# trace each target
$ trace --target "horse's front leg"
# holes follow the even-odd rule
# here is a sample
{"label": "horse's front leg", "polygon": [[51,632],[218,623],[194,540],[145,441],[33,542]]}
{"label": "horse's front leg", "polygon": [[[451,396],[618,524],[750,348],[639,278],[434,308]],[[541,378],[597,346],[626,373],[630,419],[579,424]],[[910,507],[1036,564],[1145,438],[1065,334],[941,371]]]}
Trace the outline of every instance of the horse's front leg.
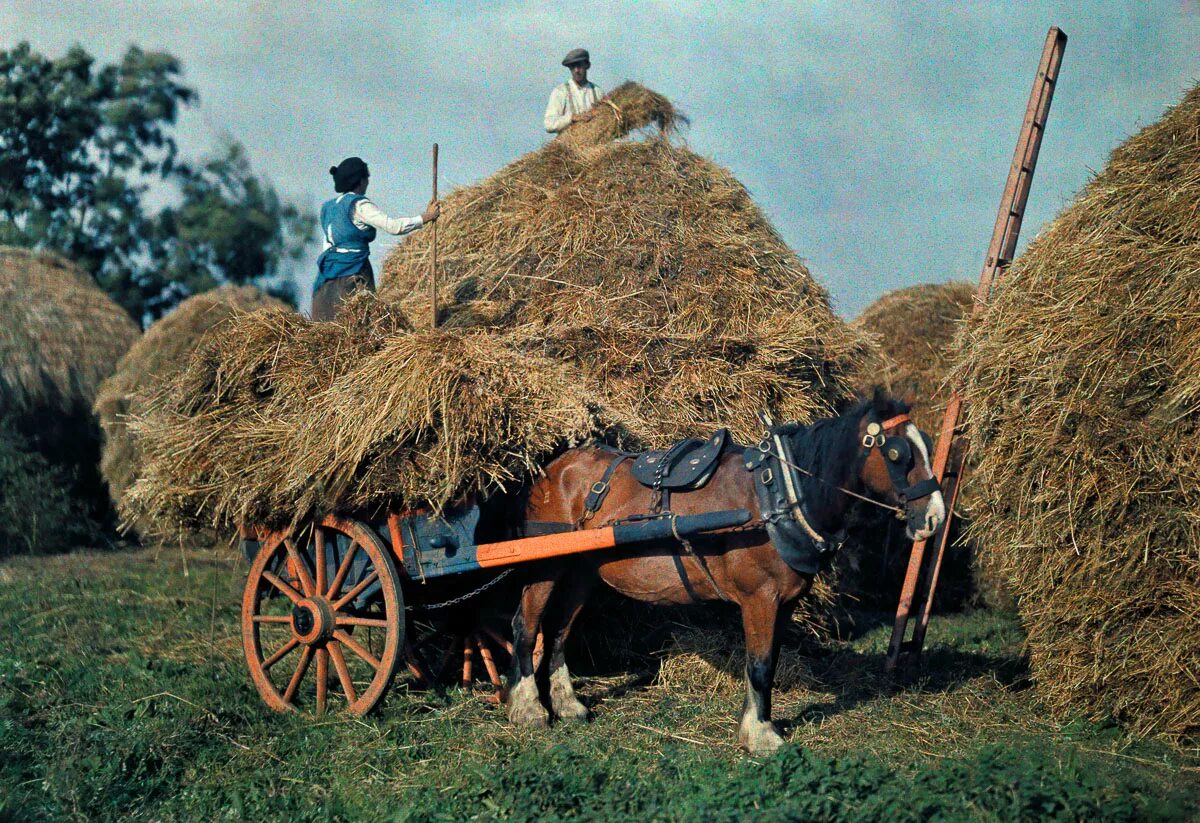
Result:
{"label": "horse's front leg", "polygon": [[587,599],[597,579],[595,574],[583,569],[576,569],[570,573],[560,586],[556,601],[551,607],[543,625],[549,655],[549,688],[552,711],[560,719],[566,721],[586,721],[589,711],[576,696],[565,659],[565,646],[574,622]]}
{"label": "horse's front leg", "polygon": [[739,743],[753,755],[772,753],[785,743],[771,719],[771,695],[777,662],[780,617],[791,610],[781,609],[773,596],[756,594],[741,604],[746,648],[746,674],[747,692],[739,730]]}
{"label": "horse's front leg", "polygon": [[546,578],[528,584],[523,588],[519,608],[513,619],[513,654],[508,686],[507,705],[509,720],[517,725],[540,726],[549,726],[549,713],[541,702],[535,676],[536,672],[534,657],[537,636],[547,604],[558,581],[559,574],[554,574]]}

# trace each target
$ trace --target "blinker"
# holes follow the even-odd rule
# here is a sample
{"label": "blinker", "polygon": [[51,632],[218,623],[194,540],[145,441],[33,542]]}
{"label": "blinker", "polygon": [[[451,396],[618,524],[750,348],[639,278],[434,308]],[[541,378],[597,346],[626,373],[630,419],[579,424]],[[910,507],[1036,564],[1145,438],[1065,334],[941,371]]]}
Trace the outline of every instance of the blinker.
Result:
{"label": "blinker", "polygon": [[884,452],[889,461],[898,464],[907,464],[911,458],[911,448],[906,437],[896,436],[888,437],[884,444]]}

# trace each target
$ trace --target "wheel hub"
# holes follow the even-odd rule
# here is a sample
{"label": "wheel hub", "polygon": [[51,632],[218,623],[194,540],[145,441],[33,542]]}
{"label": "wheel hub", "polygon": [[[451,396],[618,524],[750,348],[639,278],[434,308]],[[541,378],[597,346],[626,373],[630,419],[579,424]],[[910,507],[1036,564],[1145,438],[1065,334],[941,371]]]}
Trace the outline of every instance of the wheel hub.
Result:
{"label": "wheel hub", "polygon": [[332,637],[335,623],[332,607],[325,598],[312,598],[300,601],[293,607],[291,619],[293,630],[300,641],[308,645],[323,643]]}

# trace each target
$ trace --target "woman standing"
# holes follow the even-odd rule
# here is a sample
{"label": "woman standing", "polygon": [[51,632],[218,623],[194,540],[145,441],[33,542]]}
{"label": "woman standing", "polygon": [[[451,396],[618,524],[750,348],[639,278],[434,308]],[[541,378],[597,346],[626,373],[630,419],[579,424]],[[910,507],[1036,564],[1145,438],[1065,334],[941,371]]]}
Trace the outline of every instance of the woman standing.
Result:
{"label": "woman standing", "polygon": [[359,288],[375,289],[373,271],[369,258],[369,244],[376,238],[377,229],[393,235],[404,235],[438,219],[441,211],[436,201],[431,201],[425,212],[417,217],[390,217],[365,196],[369,180],[368,165],[359,157],[349,157],[330,170],[338,196],[324,203],[319,216],[325,248],[318,259],[318,275],[315,282],[311,314],[313,320],[333,320],[340,303]]}

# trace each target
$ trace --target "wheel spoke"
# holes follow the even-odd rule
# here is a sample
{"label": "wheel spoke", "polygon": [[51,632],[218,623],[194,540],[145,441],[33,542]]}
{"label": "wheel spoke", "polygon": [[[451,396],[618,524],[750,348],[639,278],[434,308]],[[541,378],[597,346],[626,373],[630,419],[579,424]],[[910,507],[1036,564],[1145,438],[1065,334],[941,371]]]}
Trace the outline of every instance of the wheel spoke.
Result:
{"label": "wheel spoke", "polygon": [[359,699],[351,679],[349,670],[338,642],[334,641],[328,644],[328,651],[333,660],[337,674],[348,703],[351,706]]}
{"label": "wheel spoke", "polygon": [[335,615],[336,625],[341,626],[345,625],[387,628],[388,624],[387,620],[383,619],[365,618],[346,615],[339,613]]}
{"label": "wheel spoke", "polygon": [[262,576],[289,598],[294,603],[299,604],[304,597],[287,583],[274,574],[268,571],[264,571]]}
{"label": "wheel spoke", "polygon": [[335,612],[341,610],[346,604],[350,602],[369,586],[378,579],[379,575],[377,569],[373,571],[345,595],[333,604],[333,609]]}
{"label": "wheel spoke", "polygon": [[358,541],[353,541],[348,549],[346,554],[343,559],[333,581],[328,590],[325,596],[332,599],[339,591],[345,580],[349,572],[352,559],[359,547]]}
{"label": "wheel spoke", "polygon": [[339,630],[334,630],[334,638],[347,647],[376,670],[380,668],[381,662],[376,658],[365,648],[343,631]]}
{"label": "wheel spoke", "polygon": [[316,576],[315,591],[319,594],[326,590],[327,575],[326,564],[326,548],[324,535],[324,531],[318,526],[314,526],[315,559],[316,571]]}
{"label": "wheel spoke", "polygon": [[264,660],[262,665],[264,670],[268,670],[299,645],[299,640],[294,637],[286,642],[282,647],[268,658]]}
{"label": "wheel spoke", "polygon": [[324,714],[326,709],[327,693],[328,663],[328,652],[323,648],[316,649],[316,675],[317,679],[316,686],[316,701],[318,714]]}
{"label": "wheel spoke", "polygon": [[313,650],[312,646],[305,646],[302,651],[301,657],[298,665],[291,679],[283,696],[283,702],[291,704],[311,661]]}
{"label": "wheel spoke", "polygon": [[315,591],[313,579],[307,567],[307,563],[301,555],[290,538],[284,538],[284,543],[289,556],[293,563],[301,584],[305,596],[312,597]]}
{"label": "wheel spoke", "polygon": [[253,616],[253,622],[258,623],[290,623],[292,618],[288,615],[266,615],[260,614]]}

